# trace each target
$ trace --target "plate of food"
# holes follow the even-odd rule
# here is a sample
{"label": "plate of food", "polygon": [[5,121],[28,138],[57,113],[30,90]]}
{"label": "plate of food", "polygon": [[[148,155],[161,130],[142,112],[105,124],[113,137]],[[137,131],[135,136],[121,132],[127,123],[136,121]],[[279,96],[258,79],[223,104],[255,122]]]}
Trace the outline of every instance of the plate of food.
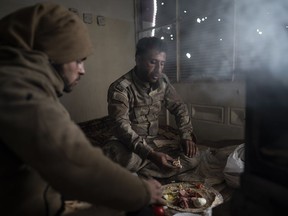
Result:
{"label": "plate of food", "polygon": [[177,182],[179,183],[174,183],[163,185],[163,197],[167,202],[167,207],[178,211],[183,212],[199,213],[204,211],[209,208],[212,208],[222,203],[223,203],[223,198],[220,193],[211,187],[198,182],[192,182],[194,183],[186,182]]}

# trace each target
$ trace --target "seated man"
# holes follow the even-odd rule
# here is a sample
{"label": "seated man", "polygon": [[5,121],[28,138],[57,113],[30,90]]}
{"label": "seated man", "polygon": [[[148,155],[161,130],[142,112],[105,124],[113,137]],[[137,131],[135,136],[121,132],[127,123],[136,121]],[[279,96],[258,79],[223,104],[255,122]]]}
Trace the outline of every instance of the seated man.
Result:
{"label": "seated man", "polygon": [[[193,128],[187,107],[181,100],[179,96],[163,71],[166,59],[167,48],[163,41],[155,37],[147,37],[139,40],[135,56],[136,64],[134,68],[111,84],[108,91],[108,109],[109,115],[115,123],[113,129],[114,137],[102,148],[106,155],[129,170],[133,172],[141,173],[141,169],[151,162],[153,172],[149,172],[145,171],[145,175],[157,177],[169,177],[175,174],[195,167],[199,161],[199,154],[195,143],[196,139],[192,132]],[[162,108],[163,104],[175,118],[179,130],[180,140],[176,149],[167,148],[165,145],[158,149],[154,139],[157,138],[158,128],[158,118]],[[182,165],[174,165],[177,158],[181,159]]]}

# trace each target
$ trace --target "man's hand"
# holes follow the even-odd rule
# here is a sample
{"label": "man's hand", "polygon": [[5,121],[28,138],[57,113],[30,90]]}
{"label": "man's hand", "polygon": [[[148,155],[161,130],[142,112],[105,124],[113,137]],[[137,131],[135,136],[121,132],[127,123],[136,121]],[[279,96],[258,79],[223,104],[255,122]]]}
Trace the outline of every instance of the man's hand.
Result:
{"label": "man's hand", "polygon": [[186,140],[182,139],[180,143],[185,155],[191,158],[192,157],[196,155],[197,151],[197,147],[195,143],[196,142],[194,142],[191,140]]}
{"label": "man's hand", "polygon": [[160,152],[153,151],[148,155],[148,159],[152,162],[156,164],[159,168],[166,169],[179,169],[176,165],[175,167],[172,163],[176,160],[174,159],[167,154]]}
{"label": "man's hand", "polygon": [[164,199],[163,200],[162,195],[163,189],[162,191],[162,186],[157,180],[153,179],[144,180],[144,181],[148,186],[148,191],[149,189],[151,196],[149,205],[150,204],[155,204],[166,205],[166,203]]}

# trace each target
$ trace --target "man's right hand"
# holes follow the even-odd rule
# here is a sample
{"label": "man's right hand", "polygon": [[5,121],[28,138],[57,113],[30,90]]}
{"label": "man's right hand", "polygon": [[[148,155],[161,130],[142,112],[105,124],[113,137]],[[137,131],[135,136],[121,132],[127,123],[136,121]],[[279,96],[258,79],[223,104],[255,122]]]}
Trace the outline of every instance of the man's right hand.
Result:
{"label": "man's right hand", "polygon": [[174,159],[167,154],[160,152],[153,151],[148,155],[148,159],[152,162],[156,164],[159,168],[166,169],[179,169],[178,167],[173,165],[173,161],[175,161],[175,159]]}
{"label": "man's right hand", "polygon": [[143,179],[144,182],[148,185],[148,189],[151,195],[150,203],[148,204],[152,204],[165,205],[167,204],[165,200],[162,197],[162,192],[163,192],[161,183],[154,179],[149,179],[145,180]]}

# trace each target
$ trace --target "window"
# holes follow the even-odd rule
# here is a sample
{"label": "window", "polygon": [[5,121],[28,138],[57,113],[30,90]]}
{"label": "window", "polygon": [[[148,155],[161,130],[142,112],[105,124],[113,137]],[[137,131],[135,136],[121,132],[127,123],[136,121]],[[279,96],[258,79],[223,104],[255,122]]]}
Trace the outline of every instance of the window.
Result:
{"label": "window", "polygon": [[233,80],[242,79],[252,71],[257,70],[262,67],[270,68],[281,67],[285,71],[287,67],[283,66],[287,61],[284,57],[288,49],[288,15],[287,11],[288,5],[288,1],[282,0],[243,0],[239,1],[233,0],[135,0],[137,8],[137,37],[139,39],[145,36],[156,36],[166,41],[169,48],[165,72],[172,81],[181,82],[202,80]]}
{"label": "window", "polygon": [[235,9],[234,0],[136,0],[137,14],[138,39],[147,36],[155,36],[165,40],[168,46],[167,61],[165,68],[165,72],[172,82],[181,82],[201,80],[230,80],[234,78],[236,57],[235,56]]}

